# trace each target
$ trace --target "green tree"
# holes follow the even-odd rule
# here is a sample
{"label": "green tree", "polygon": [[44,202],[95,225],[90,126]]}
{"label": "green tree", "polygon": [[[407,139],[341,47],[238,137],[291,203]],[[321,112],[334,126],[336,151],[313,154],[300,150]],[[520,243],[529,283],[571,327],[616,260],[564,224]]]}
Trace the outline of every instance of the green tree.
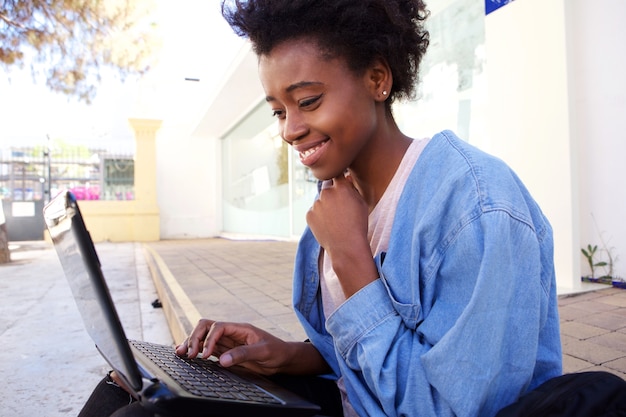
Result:
{"label": "green tree", "polygon": [[123,79],[129,76],[138,76],[146,72],[154,63],[155,53],[160,44],[155,24],[151,19],[150,12],[156,8],[153,0],[0,0],[0,66],[8,70],[14,67],[23,68],[28,65],[35,77],[43,77],[51,90],[75,97],[88,103],[94,98],[103,68],[113,69]]}

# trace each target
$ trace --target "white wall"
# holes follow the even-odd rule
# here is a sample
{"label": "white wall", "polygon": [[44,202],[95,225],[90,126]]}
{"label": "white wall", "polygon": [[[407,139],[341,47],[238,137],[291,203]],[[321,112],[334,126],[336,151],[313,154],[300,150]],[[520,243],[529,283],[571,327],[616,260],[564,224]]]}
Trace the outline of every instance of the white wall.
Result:
{"label": "white wall", "polygon": [[517,0],[486,16],[486,50],[488,97],[488,139],[479,146],[505,160],[516,171],[540,205],[553,226],[555,242],[555,262],[558,286],[565,288],[579,287],[579,258],[578,239],[576,235],[578,221],[572,208],[576,197],[573,179],[573,150],[570,144],[570,128],[568,94],[567,63],[565,48],[565,25],[564,0]]}
{"label": "white wall", "polygon": [[189,131],[177,126],[164,126],[157,135],[157,168],[158,200],[161,216],[161,239],[214,237],[222,230],[219,220],[219,196],[217,188],[220,183],[215,179],[220,178],[219,141],[191,136]]}
{"label": "white wall", "polygon": [[157,188],[160,217],[161,239],[214,237],[221,232],[220,204],[221,153],[219,140],[213,134],[196,135],[196,126],[206,115],[209,108],[212,114],[221,111],[219,105],[212,104],[230,71],[234,60],[244,41],[235,35],[221,15],[218,1],[192,0],[183,0],[176,2],[160,2],[157,12],[158,24],[163,34],[163,45],[159,57],[159,62],[139,84],[133,116],[164,120],[157,137]]}
{"label": "white wall", "polygon": [[[579,204],[576,208],[580,214],[580,246],[585,246],[589,243],[601,246],[601,237],[609,247],[614,248],[613,254],[619,258],[615,266],[615,274],[626,279],[626,187],[624,183],[626,176],[626,70],[626,24],[626,2],[622,0],[568,0],[566,4],[569,64],[570,70],[570,101],[572,110],[571,127],[572,137],[579,150]],[[586,263],[580,256],[583,275],[590,273]]]}
{"label": "white wall", "polygon": [[[161,239],[181,238],[198,238],[219,236],[223,232],[222,209],[222,162],[221,137],[261,101],[264,96],[257,74],[257,61],[248,44],[242,43],[225,76],[211,82],[212,88],[186,83],[171,88],[169,100],[180,100],[169,104],[163,126],[157,136],[158,198],[161,216]],[[197,89],[197,93],[190,90],[185,96],[180,88]]]}
{"label": "white wall", "polygon": [[626,227],[623,220],[626,209],[626,188],[623,184],[626,149],[626,83],[622,70],[626,68],[625,27],[622,22],[626,15],[626,2],[619,0],[600,0],[592,2],[580,0],[516,0],[486,17],[486,43],[489,121],[488,137],[480,146],[504,159],[516,170],[536,198],[554,227],[557,279],[560,289],[580,289],[580,276],[589,273],[579,249],[589,243],[601,245],[601,236],[618,259],[614,275],[625,277]]}
{"label": "white wall", "polygon": [[218,214],[219,196],[217,189],[220,182],[216,180],[220,174],[219,141],[214,138],[200,138],[193,135],[193,129],[200,117],[204,114],[206,98],[218,87],[200,73],[200,81],[186,81],[183,76],[173,76],[167,75],[145,80],[141,85],[137,94],[135,114],[163,120],[162,125],[156,136],[157,198],[160,214],[161,239],[213,237],[220,233],[221,227]]}
{"label": "white wall", "polygon": [[[479,79],[487,85],[487,99],[479,100],[487,133],[472,136],[472,143],[505,160],[521,177],[541,206],[554,227],[556,272],[559,288],[567,290],[580,289],[580,274],[587,274],[579,248],[588,243],[599,243],[600,231],[619,259],[616,268],[617,275],[626,276],[626,228],[622,219],[626,213],[626,188],[622,183],[626,152],[626,81],[622,74],[626,65],[626,25],[621,24],[626,14],[626,3],[622,0],[515,0],[485,18],[485,76]],[[221,161],[220,138],[263,98],[263,93],[258,81],[256,58],[245,45],[227,73],[227,77],[216,92],[205,96],[205,100],[195,107],[196,115],[184,123],[168,124],[166,119],[158,138],[159,201],[162,218],[162,238],[216,236],[222,231],[221,210]],[[597,221],[598,229],[593,224],[591,212]]]}

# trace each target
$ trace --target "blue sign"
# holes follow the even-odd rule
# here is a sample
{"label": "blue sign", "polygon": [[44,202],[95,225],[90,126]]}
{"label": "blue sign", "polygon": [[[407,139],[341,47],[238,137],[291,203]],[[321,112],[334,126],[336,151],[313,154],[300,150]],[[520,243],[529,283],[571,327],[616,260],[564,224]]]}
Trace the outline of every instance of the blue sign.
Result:
{"label": "blue sign", "polygon": [[496,10],[504,6],[513,1],[514,0],[485,0],[485,11],[486,15],[487,15]]}

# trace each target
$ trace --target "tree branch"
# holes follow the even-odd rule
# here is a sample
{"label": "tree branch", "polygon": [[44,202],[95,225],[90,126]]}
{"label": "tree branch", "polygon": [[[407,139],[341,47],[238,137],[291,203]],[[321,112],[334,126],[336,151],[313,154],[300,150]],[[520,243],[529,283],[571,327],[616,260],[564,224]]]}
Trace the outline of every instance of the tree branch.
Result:
{"label": "tree branch", "polygon": [[4,21],[6,23],[10,26],[24,30],[27,30],[27,28],[22,24],[11,19],[7,16],[1,13],[0,14],[0,20]]}

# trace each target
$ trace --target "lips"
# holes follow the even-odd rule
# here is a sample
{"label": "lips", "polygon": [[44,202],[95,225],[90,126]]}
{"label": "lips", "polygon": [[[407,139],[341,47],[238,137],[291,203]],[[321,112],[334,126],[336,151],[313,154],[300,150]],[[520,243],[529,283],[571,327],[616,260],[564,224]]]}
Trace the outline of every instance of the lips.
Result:
{"label": "lips", "polygon": [[[299,156],[302,164],[306,166],[310,166],[316,163],[319,159],[323,153],[328,143],[328,139],[322,142],[315,145],[302,150],[296,148],[296,151],[299,151]],[[299,147],[302,148],[302,146]]]}

